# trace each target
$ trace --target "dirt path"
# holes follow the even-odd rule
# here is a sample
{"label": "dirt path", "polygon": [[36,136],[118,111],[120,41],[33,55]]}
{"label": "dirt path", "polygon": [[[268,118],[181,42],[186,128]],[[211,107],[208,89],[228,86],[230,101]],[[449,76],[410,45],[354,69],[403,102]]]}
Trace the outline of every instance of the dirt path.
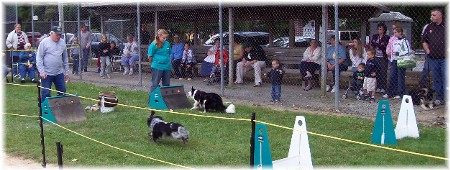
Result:
{"label": "dirt path", "polygon": [[42,163],[37,162],[33,160],[25,159],[21,157],[17,156],[9,155],[4,155],[3,163],[2,168],[4,170],[8,170],[27,169],[27,170],[34,169],[59,169],[57,165],[49,164],[46,165],[46,168],[43,168],[41,164]]}

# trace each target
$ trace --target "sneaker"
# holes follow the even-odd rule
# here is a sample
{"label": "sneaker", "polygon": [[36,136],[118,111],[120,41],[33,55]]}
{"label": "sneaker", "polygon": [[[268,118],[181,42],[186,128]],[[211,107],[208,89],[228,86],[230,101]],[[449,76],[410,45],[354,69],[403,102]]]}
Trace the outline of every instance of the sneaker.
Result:
{"label": "sneaker", "polygon": [[82,71],[87,72],[87,69],[86,68]]}
{"label": "sneaker", "polygon": [[434,103],[436,106],[443,104],[440,100],[435,100]]}
{"label": "sneaker", "polygon": [[207,78],[202,81],[204,82],[208,82],[210,80]]}
{"label": "sneaker", "polygon": [[379,87],[377,90],[376,88],[376,93],[380,93],[381,91],[381,89]]}
{"label": "sneaker", "polygon": [[335,89],[334,86],[330,92],[333,93],[335,92]]}
{"label": "sneaker", "polygon": [[110,74],[106,74],[108,79],[112,78],[110,76]]}
{"label": "sneaker", "polygon": [[326,91],[328,92],[330,89],[331,88],[330,85],[326,85]]}
{"label": "sneaker", "polygon": [[105,79],[105,77],[103,76],[100,77],[103,79]]}
{"label": "sneaker", "polygon": [[128,74],[128,70],[125,70],[123,73],[123,75],[127,75]]}
{"label": "sneaker", "polygon": [[133,75],[133,72],[131,70],[128,75],[131,76]]}
{"label": "sneaker", "polygon": [[380,93],[385,93],[386,91],[384,89],[380,89]]}
{"label": "sneaker", "polygon": [[252,86],[255,87],[260,87],[261,86],[261,82],[258,83]]}
{"label": "sneaker", "polygon": [[30,80],[34,83],[36,83],[38,82],[34,79]]}
{"label": "sneaker", "polygon": [[388,94],[384,94],[382,97],[386,99],[390,97],[389,96]]}
{"label": "sneaker", "polygon": [[398,95],[397,94],[394,98],[393,96],[393,99],[400,99],[402,98]]}
{"label": "sneaker", "polygon": [[21,79],[20,82],[21,83],[25,83],[25,79]]}
{"label": "sneaker", "polygon": [[183,80],[183,78],[179,78],[179,80]]}
{"label": "sneaker", "polygon": [[312,77],[311,73],[308,71],[307,70],[305,78]]}
{"label": "sneaker", "polygon": [[191,78],[187,78],[188,81],[193,80]]}
{"label": "sneaker", "polygon": [[369,102],[371,103],[375,102],[375,96],[373,96],[371,97]]}

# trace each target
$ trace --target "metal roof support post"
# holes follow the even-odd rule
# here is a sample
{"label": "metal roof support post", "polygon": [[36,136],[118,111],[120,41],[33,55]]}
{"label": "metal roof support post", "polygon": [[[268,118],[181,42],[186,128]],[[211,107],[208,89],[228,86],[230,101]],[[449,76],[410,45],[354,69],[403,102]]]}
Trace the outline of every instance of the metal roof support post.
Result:
{"label": "metal roof support post", "polygon": [[32,47],[35,47],[35,43],[34,28],[34,4],[35,3],[31,2],[31,21],[32,37],[32,41],[30,42],[32,45]]}
{"label": "metal roof support post", "polygon": [[223,60],[224,62],[223,55],[223,27],[222,29],[223,22],[223,18],[222,3],[223,2],[219,1],[219,22],[220,40],[220,57],[221,81],[221,95],[224,96],[224,65]]}
{"label": "metal roof support post", "polygon": [[101,23],[100,22],[101,26],[101,34],[105,33],[104,32],[104,16],[102,15],[100,15],[100,19]]}
{"label": "metal roof support post", "polygon": [[158,25],[158,11],[155,11],[154,14],[154,35],[156,36],[157,35]]}
{"label": "metal roof support post", "polygon": [[142,61],[141,52],[140,44],[141,46],[140,29],[141,31],[140,26],[141,26],[140,23],[140,5],[138,1],[136,5],[137,11],[136,9],[137,26],[137,38],[139,49],[138,47],[139,61],[139,86],[142,86],[142,66],[141,59]]}
{"label": "metal roof support post", "polygon": [[335,31],[335,49],[334,51],[336,55],[335,60],[335,82],[334,86],[335,92],[335,110],[338,111],[339,109],[339,81],[340,77],[339,66],[339,43],[340,38],[339,35],[339,19],[338,14],[339,16],[338,9],[338,1],[336,0],[334,8],[335,8]]}
{"label": "metal roof support post", "polygon": [[230,7],[228,9],[228,14],[229,20],[228,18],[229,32],[229,61],[228,65],[229,71],[228,82],[228,86],[232,86],[233,84],[233,80],[234,70],[233,65],[234,67],[234,55],[231,54],[234,54],[234,44],[234,22],[233,13],[233,9],[234,8]]}
{"label": "metal roof support post", "polygon": [[327,38],[328,19],[328,7],[325,3],[323,4],[322,5],[322,29],[321,31],[323,35],[321,40],[322,42],[322,51],[321,70],[321,90],[323,97],[326,93],[326,85],[327,69],[326,58],[327,44],[326,46]]}
{"label": "metal roof support post", "polygon": [[[78,3],[77,8],[77,34],[78,39],[81,40],[81,32],[80,25],[81,27],[80,20],[80,3]],[[82,60],[78,60],[79,64],[78,67],[79,65],[78,72],[80,73],[79,75],[81,81],[82,79],[82,68],[81,70],[82,66],[81,68],[82,64]]]}
{"label": "metal roof support post", "polygon": [[363,46],[363,48],[366,44],[366,38],[367,22],[368,24],[367,20],[369,20],[365,17],[362,17],[360,23],[361,21],[360,32],[360,39]]}
{"label": "metal roof support post", "polygon": [[289,19],[289,39],[288,37],[289,41],[289,48],[295,48],[295,30],[294,21],[293,19]]}

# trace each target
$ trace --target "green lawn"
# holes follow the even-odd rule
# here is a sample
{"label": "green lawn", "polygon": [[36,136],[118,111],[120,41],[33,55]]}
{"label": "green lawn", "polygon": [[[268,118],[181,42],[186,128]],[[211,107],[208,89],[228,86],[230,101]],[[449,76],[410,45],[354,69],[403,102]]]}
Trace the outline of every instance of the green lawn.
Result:
{"label": "green lawn", "polygon": [[[156,112],[167,120],[182,123],[190,132],[190,141],[186,146],[180,141],[176,141],[168,138],[161,140],[159,144],[152,143],[147,135],[149,129],[146,125],[146,119],[149,115],[149,111],[118,106],[114,112],[105,114],[98,112],[86,112],[87,121],[69,123],[62,126],[92,138],[123,149],[157,159],[189,167],[210,166],[247,167],[249,160],[249,140],[251,128],[251,123],[247,121],[226,120]],[[333,166],[337,167],[348,166],[360,167],[365,166],[375,166],[414,167],[421,166],[446,167],[446,161],[437,159],[402,153],[339,141],[309,134],[309,140],[314,167]],[[153,166],[172,166],[156,161],[148,159],[108,147],[79,136],[49,123],[44,123],[47,161],[53,164],[57,163],[55,142],[60,141],[64,146],[64,165],[68,167],[93,166],[134,166],[138,167]],[[251,112],[257,112],[257,120],[284,126],[292,127],[296,115],[302,115],[306,117],[308,131],[369,143],[373,126],[373,121],[366,119],[343,116],[330,116],[278,111],[256,107],[237,105],[237,114],[208,113],[203,115],[209,115],[250,119]],[[5,145],[5,151],[9,154],[18,155],[38,161],[42,159],[41,152],[39,123],[36,118],[32,118],[4,115]],[[420,139],[404,139],[397,141],[400,144],[389,147],[438,156],[446,158],[446,129],[433,128],[420,126]],[[26,115],[38,115],[36,87],[25,87],[6,85],[5,90],[5,112]],[[118,95],[120,103],[136,106],[146,107],[148,95],[146,91],[132,91],[113,88],[98,87],[91,84],[73,82],[68,84],[68,93],[76,94],[91,98],[96,98],[99,91],[112,90]],[[274,160],[283,158],[287,156],[292,131],[268,125],[272,156]],[[81,99],[83,106],[94,104],[94,101]],[[176,110],[185,113],[203,114],[198,111],[185,110]]]}

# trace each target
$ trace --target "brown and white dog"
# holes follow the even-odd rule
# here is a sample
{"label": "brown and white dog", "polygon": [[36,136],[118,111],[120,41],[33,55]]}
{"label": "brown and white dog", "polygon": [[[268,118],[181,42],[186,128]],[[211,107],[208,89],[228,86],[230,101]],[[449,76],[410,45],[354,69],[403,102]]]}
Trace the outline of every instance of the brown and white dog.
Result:
{"label": "brown and white dog", "polygon": [[434,90],[426,88],[421,88],[417,89],[412,89],[409,93],[409,94],[411,97],[414,105],[419,105],[425,110],[429,110],[434,108],[433,101],[433,94]]}

